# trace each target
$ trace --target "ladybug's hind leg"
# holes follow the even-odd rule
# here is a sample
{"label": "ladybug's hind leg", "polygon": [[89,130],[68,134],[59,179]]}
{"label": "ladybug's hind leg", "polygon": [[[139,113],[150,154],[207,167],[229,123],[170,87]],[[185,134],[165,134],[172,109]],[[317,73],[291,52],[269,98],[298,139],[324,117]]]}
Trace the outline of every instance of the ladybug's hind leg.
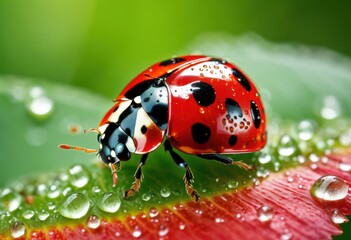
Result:
{"label": "ladybug's hind leg", "polygon": [[196,202],[198,202],[200,198],[200,197],[197,191],[193,188],[192,184],[194,180],[194,177],[192,172],[188,164],[180,155],[175,152],[174,151],[172,146],[168,140],[166,140],[164,144],[165,150],[169,152],[172,158],[176,164],[180,167],[185,169],[186,171],[184,178],[184,181],[187,194],[192,197],[192,199]]}
{"label": "ladybug's hind leg", "polygon": [[143,154],[145,155],[142,155],[140,162],[134,175],[135,179],[135,180],[132,185],[132,187],[128,190],[124,192],[123,197],[126,199],[134,195],[140,188],[142,176],[142,171],[141,167],[145,164],[148,154]]}
{"label": "ladybug's hind leg", "polygon": [[245,163],[241,161],[234,161],[232,158],[224,156],[220,154],[204,154],[202,155],[196,155],[204,159],[210,160],[214,160],[219,161],[219,162],[227,165],[231,165],[233,164],[243,168],[250,171],[251,167]]}

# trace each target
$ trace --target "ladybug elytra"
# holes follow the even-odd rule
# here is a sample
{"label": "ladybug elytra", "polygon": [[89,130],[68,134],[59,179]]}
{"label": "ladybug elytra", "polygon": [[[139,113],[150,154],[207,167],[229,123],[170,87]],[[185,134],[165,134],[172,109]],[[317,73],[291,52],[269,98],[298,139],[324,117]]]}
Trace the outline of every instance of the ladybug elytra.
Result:
{"label": "ladybug elytra", "polygon": [[199,201],[199,195],[192,185],[193,175],[187,162],[176,152],[174,148],[188,154],[196,155],[204,159],[215,160],[225,164],[235,164],[246,168],[250,168],[245,163],[231,159],[223,154],[245,153],[260,150],[266,143],[266,122],[263,105],[255,85],[236,65],[221,59],[204,56],[189,55],[170,59],[155,64],[141,73],[131,81],[115,100],[115,105],[109,110],[101,121],[98,127],[88,130],[97,132],[100,148],[95,150],[67,145],[59,145],[64,149],[82,150],[86,152],[97,152],[103,162],[110,167],[113,175],[113,184],[117,185],[117,177],[116,166],[120,167],[120,162],[129,160],[132,153],[143,155],[135,173],[135,181],[130,189],[124,192],[125,199],[139,191],[142,174],[142,167],[146,162],[148,154],[158,148],[165,138],[164,147],[178,166],[185,169],[185,187],[187,192],[195,201]]}

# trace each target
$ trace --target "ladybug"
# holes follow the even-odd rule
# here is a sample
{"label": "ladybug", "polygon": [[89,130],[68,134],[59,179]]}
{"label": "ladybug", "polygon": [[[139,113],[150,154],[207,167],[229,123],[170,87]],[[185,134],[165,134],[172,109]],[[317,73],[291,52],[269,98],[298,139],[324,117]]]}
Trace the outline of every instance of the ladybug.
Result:
{"label": "ladybug", "polygon": [[142,168],[145,164],[149,153],[155,150],[164,142],[164,147],[176,164],[185,170],[184,180],[186,192],[195,201],[199,201],[199,195],[192,185],[194,177],[188,164],[174,149],[208,160],[215,160],[225,164],[235,164],[248,169],[248,165],[239,161],[235,161],[223,154],[247,153],[260,150],[266,143],[266,120],[263,105],[255,85],[246,74],[235,65],[225,60],[206,56],[188,55],[159,62],[146,69],[130,82],[115,100],[115,104],[105,115],[97,128],[92,128],[85,132],[94,131],[98,133],[97,139],[100,144],[99,150],[89,149],[62,144],[60,148],[82,150],[86,152],[97,152],[103,162],[111,168],[114,187],[118,182],[116,167],[120,168],[120,162],[129,160],[132,153],[142,155],[135,174],[135,180],[131,188],[124,193],[124,199],[132,196],[139,190],[142,176]]}

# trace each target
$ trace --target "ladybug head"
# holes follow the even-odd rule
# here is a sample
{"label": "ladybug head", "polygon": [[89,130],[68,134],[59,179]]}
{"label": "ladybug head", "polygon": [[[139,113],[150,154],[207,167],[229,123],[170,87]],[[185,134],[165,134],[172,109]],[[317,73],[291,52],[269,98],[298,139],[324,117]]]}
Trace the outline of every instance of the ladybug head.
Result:
{"label": "ladybug head", "polygon": [[111,168],[112,173],[113,177],[113,187],[117,184],[118,179],[115,164],[119,169],[120,165],[120,161],[125,161],[129,160],[131,156],[131,152],[134,152],[135,148],[134,142],[130,136],[126,134],[118,124],[111,122],[99,127],[99,129],[94,128],[84,131],[84,133],[91,132],[97,132],[98,134],[97,139],[100,144],[99,150],[91,149],[64,144],[60,144],[59,147],[62,149],[70,149],[83,151],[88,153],[92,153],[97,152],[100,156],[102,161]]}
{"label": "ladybug head", "polygon": [[129,148],[134,148],[134,144],[132,139],[122,130],[120,126],[115,123],[109,123],[104,132],[98,134],[97,139],[100,144],[100,147],[98,153],[105,164],[119,164],[120,161],[126,161],[130,159],[131,155]]}

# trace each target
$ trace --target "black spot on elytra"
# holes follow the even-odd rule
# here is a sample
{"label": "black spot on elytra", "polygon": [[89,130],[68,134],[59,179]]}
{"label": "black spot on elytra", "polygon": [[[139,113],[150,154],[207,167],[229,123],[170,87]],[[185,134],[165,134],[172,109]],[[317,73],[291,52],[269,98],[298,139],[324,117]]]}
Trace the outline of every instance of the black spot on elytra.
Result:
{"label": "black spot on elytra", "polygon": [[211,135],[211,133],[210,128],[205,125],[201,123],[196,123],[192,125],[191,129],[192,133],[192,136],[195,142],[201,144],[206,143],[209,139]]}
{"label": "black spot on elytra", "polygon": [[172,58],[167,60],[166,60],[160,63],[159,65],[162,66],[166,66],[174,64],[185,61],[187,60],[184,58]]}
{"label": "black spot on elytra", "polygon": [[125,97],[129,99],[133,99],[138,96],[139,96],[148,89],[155,83],[155,80],[146,80],[137,84],[125,93]]}
{"label": "black spot on elytra", "polygon": [[147,132],[147,128],[144,124],[141,128],[141,133],[144,134]]}
{"label": "black spot on elytra", "polygon": [[199,82],[195,82],[191,84],[192,89],[192,93],[197,103],[202,106],[206,106],[205,107],[210,105],[215,102],[216,94],[214,89],[210,84],[200,81]]}
{"label": "black spot on elytra", "polygon": [[251,86],[249,80],[244,76],[242,72],[237,69],[232,69],[232,71],[233,75],[237,78],[238,82],[248,91],[251,91]]}
{"label": "black spot on elytra", "polygon": [[259,128],[261,123],[261,117],[259,109],[257,105],[254,101],[251,101],[251,112],[255,128]]}
{"label": "black spot on elytra", "polygon": [[235,145],[238,139],[236,135],[231,135],[228,140],[228,142],[231,147]]}
{"label": "black spot on elytra", "polygon": [[230,117],[230,118],[239,117],[243,117],[243,112],[241,108],[238,103],[234,100],[233,99],[227,98],[225,102],[226,108],[228,113]]}

